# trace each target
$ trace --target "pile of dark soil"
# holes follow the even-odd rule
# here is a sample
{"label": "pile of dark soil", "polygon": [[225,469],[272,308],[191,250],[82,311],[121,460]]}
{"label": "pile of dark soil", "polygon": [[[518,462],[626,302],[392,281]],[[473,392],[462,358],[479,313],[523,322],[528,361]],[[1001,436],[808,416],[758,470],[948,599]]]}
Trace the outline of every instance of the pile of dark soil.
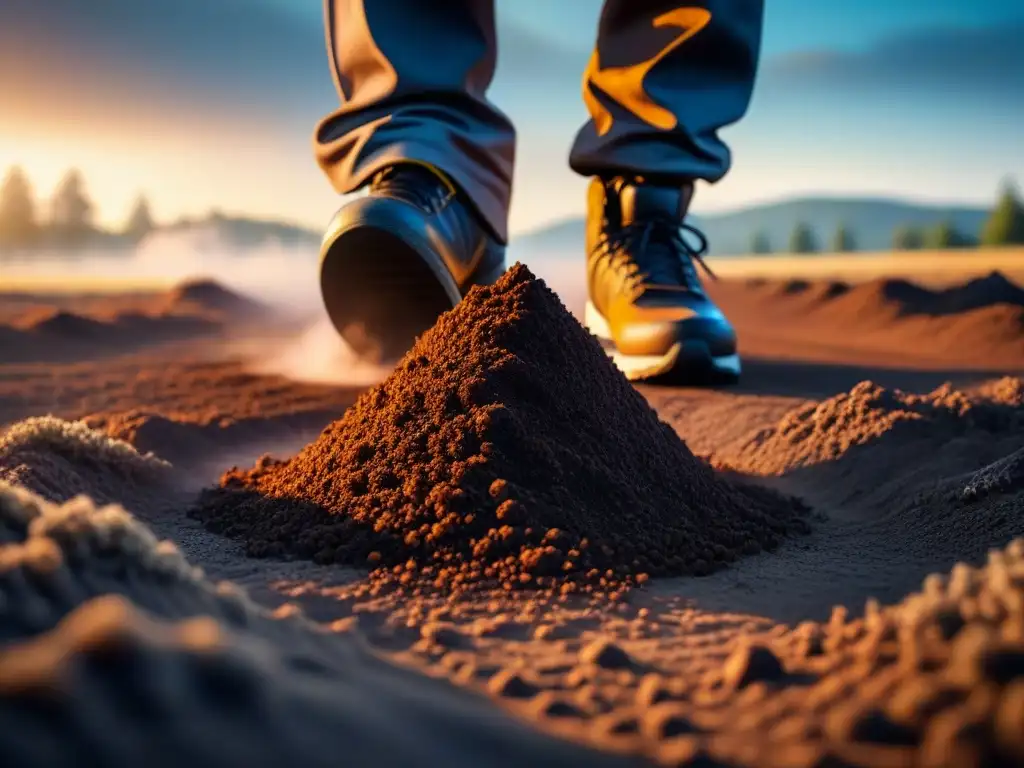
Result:
{"label": "pile of dark soil", "polygon": [[251,556],[299,556],[325,563],[370,564],[379,576],[408,583],[428,578],[436,587],[460,589],[471,584],[559,586],[565,591],[628,582],[646,575],[697,575],[709,573],[744,555],[774,549],[786,534],[806,531],[805,508],[795,500],[726,480],[697,458],[610,363],[596,340],[587,334],[544,283],[519,264],[492,287],[476,289],[423,336],[387,380],[367,393],[317,440],[288,462],[263,459],[253,470],[227,472],[220,487],[204,493],[192,513],[210,529],[243,540]]}

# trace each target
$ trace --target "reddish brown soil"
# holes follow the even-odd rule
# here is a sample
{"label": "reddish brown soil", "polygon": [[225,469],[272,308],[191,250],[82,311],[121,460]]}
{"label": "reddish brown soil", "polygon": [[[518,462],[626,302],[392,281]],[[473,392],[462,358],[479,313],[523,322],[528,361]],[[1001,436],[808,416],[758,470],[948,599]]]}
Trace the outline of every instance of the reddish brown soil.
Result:
{"label": "reddish brown soil", "polygon": [[701,463],[608,361],[596,340],[585,333],[550,290],[520,265],[491,288],[476,291],[422,337],[388,380],[365,395],[316,441],[287,463],[261,462],[253,471],[228,473],[221,490],[209,492],[195,513],[212,530],[243,539],[250,555],[295,555],[326,563],[371,564],[379,572],[411,580],[415,570],[439,587],[458,587],[480,582],[573,589],[579,581],[600,586],[629,575],[707,574],[745,555],[775,549],[784,535],[808,530],[800,505],[759,488],[730,483]]}
{"label": "reddish brown soil", "polygon": [[112,302],[104,302],[101,297],[38,297],[34,302],[26,297],[10,302],[13,306],[0,313],[0,340],[5,363],[50,362],[81,360],[123,353],[155,344],[196,339],[222,334],[229,326],[257,322],[267,327],[274,321],[273,312],[262,304],[228,290],[212,281],[201,280],[183,283],[166,293],[138,294]]}
{"label": "reddish brown soil", "polygon": [[[1024,766],[1024,544],[1024,483],[1021,381],[1005,374],[1021,375],[1022,336],[985,313],[1014,312],[1014,304],[920,310],[921,293],[897,283],[882,291],[882,302],[845,316],[835,308],[858,287],[811,283],[713,286],[739,328],[748,367],[740,389],[716,391],[639,387],[645,398],[694,451],[754,482],[802,497],[825,516],[807,536],[784,537],[776,551],[741,558],[703,578],[655,578],[615,600],[528,590],[451,593],[379,591],[363,569],[244,556],[238,543],[210,533],[184,515],[197,477],[146,476],[150,464],[92,438],[19,440],[3,449],[0,473],[57,501],[83,491],[103,501],[122,501],[159,536],[172,538],[211,579],[230,578],[270,605],[291,601],[270,618],[242,605],[234,590],[206,582],[143,526],[81,501],[51,509],[0,488],[0,764],[74,764],[87,752],[106,764],[143,764],[150,741],[174,764],[336,763],[337,744],[379,763],[465,765],[616,764],[615,753],[672,766]],[[162,455],[215,457],[215,472],[230,464],[223,451],[241,447],[254,456],[278,443],[278,429],[299,428],[284,456],[313,439],[324,463],[359,442],[339,425],[314,440],[355,398],[350,390],[256,375],[209,340],[74,363],[0,365],[0,425],[49,412],[80,419]],[[580,416],[586,403],[539,394],[517,373],[549,358],[543,390],[606,385],[571,381],[543,338],[538,351],[518,345],[515,362],[489,381],[542,457],[556,446],[617,445],[653,418],[623,392],[607,386],[605,395],[631,415],[630,425]],[[481,692],[527,723],[600,748],[604,755],[540,744],[481,700],[422,685],[423,672]],[[560,466],[567,495],[540,497],[578,513],[581,498],[606,511],[612,502],[592,498],[560,462],[534,461],[520,488]],[[366,645],[419,671],[407,676],[352,650]],[[409,440],[437,415],[424,395],[425,419],[408,421]],[[666,447],[679,460],[672,473],[702,466],[689,453]],[[493,445],[520,448],[529,440],[500,431]],[[520,463],[487,456],[505,481]],[[430,364],[397,374],[407,382],[437,369]],[[294,616],[300,609],[322,623],[314,632]],[[474,526],[464,518],[448,531],[457,539]],[[100,318],[73,301],[55,307]],[[369,436],[404,440],[390,426]],[[357,408],[373,424],[370,397]],[[688,485],[680,496],[691,505],[697,497]]]}
{"label": "reddish brown soil", "polygon": [[997,272],[945,289],[930,289],[902,279],[877,279],[858,284],[822,281],[724,281],[710,286],[710,291],[740,330],[741,349],[748,357],[792,360],[811,359],[834,363],[932,368],[953,365],[962,368],[1024,369],[1024,290]]}

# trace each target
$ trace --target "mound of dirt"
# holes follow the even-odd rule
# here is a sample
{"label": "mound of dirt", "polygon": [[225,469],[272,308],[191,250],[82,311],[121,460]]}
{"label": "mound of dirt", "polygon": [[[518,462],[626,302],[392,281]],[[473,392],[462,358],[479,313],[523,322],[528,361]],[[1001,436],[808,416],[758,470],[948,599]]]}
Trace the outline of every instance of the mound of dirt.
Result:
{"label": "mound of dirt", "polygon": [[110,438],[90,428],[82,422],[71,422],[51,417],[36,417],[14,424],[0,438],[0,480],[24,487],[52,501],[64,501],[79,495],[87,495],[103,503],[129,499],[136,492],[158,488],[169,472],[170,465],[151,454],[141,454],[128,443]]}
{"label": "mound of dirt", "polygon": [[[233,623],[243,624],[258,611],[236,590],[219,590],[201,577],[203,572],[190,566],[173,543],[157,541],[151,530],[118,505],[99,506],[88,496],[79,496],[60,503],[51,502],[24,487],[8,485],[5,478],[0,480],[0,548],[5,553],[0,559],[0,639],[6,642],[23,639],[51,629],[69,612],[89,598],[107,594],[122,594],[141,607],[163,613],[188,603],[194,608],[177,616],[205,612],[213,616],[233,617]],[[131,456],[131,449],[108,442],[106,449],[111,454]],[[167,594],[174,594],[178,602],[165,600]],[[24,578],[33,572],[38,578]]]}
{"label": "mound of dirt", "polygon": [[784,282],[777,287],[776,295],[799,295],[806,291],[811,287],[812,283],[806,280],[800,279],[792,279]]}
{"label": "mound of dirt", "polygon": [[207,316],[180,314],[147,314],[139,312],[122,312],[100,319],[49,307],[26,314],[13,324],[0,328],[0,338],[4,339],[4,362],[34,362],[84,359],[93,356],[129,351],[151,344],[196,338],[217,333],[222,330],[222,320]]}
{"label": "mound of dirt", "polygon": [[995,272],[943,290],[934,290],[904,279],[876,279],[854,284],[824,280],[767,280],[756,284],[725,280],[709,286],[709,291],[733,323],[755,370],[761,361],[791,360],[912,370],[981,370],[1019,374],[1024,368],[1024,290],[999,273]]}
{"label": "mound of dirt", "polygon": [[984,277],[971,280],[961,286],[957,286],[937,293],[930,312],[937,314],[947,314],[958,313],[1001,304],[1019,307],[1024,307],[1024,289],[1018,286],[997,270]]}
{"label": "mound of dirt", "polygon": [[844,295],[852,289],[852,285],[841,281],[792,279],[783,281],[776,280],[772,281],[762,280],[758,282],[748,281],[747,285],[755,290],[758,304],[771,302],[773,306],[784,314],[804,313]]}
{"label": "mound of dirt", "polygon": [[[777,475],[797,469],[840,459],[854,448],[885,437],[890,445],[902,449],[922,438],[939,445],[971,435],[990,442],[993,435],[1020,436],[1024,426],[1024,407],[1021,402],[1019,379],[1007,377],[978,392],[962,392],[947,384],[928,394],[920,395],[887,389],[866,380],[849,391],[820,402],[811,402],[789,413],[777,425],[761,430],[715,453],[715,458],[742,472],[760,475]],[[879,467],[875,477],[883,477],[886,469]]]}
{"label": "mound of dirt", "polygon": [[782,489],[797,487],[810,503],[825,509],[863,510],[856,523],[864,533],[887,531],[880,546],[897,548],[904,562],[925,562],[946,567],[956,561],[978,562],[988,550],[1024,533],[1024,493],[1020,489],[1020,456],[1024,446],[1024,406],[1019,379],[1005,378],[976,391],[958,391],[947,384],[928,394],[916,395],[863,382],[848,392],[818,403],[810,403],[791,412],[776,425],[757,432],[715,452],[710,461],[716,466],[750,475],[781,476],[775,483]]}
{"label": "mound of dirt", "polygon": [[966,482],[962,484],[959,490],[959,497],[966,501],[971,501],[990,496],[1024,489],[1024,446],[1021,449],[972,473]]}
{"label": "mound of dirt", "polygon": [[568,592],[651,575],[707,574],[746,554],[774,549],[785,535],[808,530],[803,505],[768,491],[730,482],[699,461],[608,360],[595,338],[587,334],[544,283],[517,264],[494,286],[475,290],[422,337],[387,381],[367,393],[317,440],[288,462],[265,459],[251,471],[229,471],[219,488],[204,493],[192,513],[214,531],[242,539],[251,555],[294,555],[327,563],[372,564],[378,578],[408,582],[426,579],[438,587],[459,590],[470,584],[557,586]]}
{"label": "mound of dirt", "polygon": [[850,284],[842,281],[825,281],[816,283],[806,292],[815,302],[822,302],[831,300],[844,295],[850,291],[852,287]]}
{"label": "mound of dirt", "polygon": [[173,288],[168,294],[163,304],[163,312],[178,314],[195,314],[219,317],[226,319],[242,320],[265,315],[269,309],[260,302],[231,290],[212,279],[195,279],[183,282]]}
{"label": "mound of dirt", "polygon": [[927,317],[944,317],[995,308],[1024,308],[1024,290],[997,271],[984,277],[971,280],[962,285],[940,290],[932,290],[903,279],[877,279],[844,289],[836,289],[831,297],[837,300],[827,304],[828,317],[837,322],[848,321],[858,325],[888,323],[896,319],[920,316]]}
{"label": "mound of dirt", "polygon": [[876,279],[850,287],[848,291],[840,292],[833,301],[822,305],[820,313],[834,323],[853,323],[852,327],[890,324],[897,319],[928,312],[935,299],[935,294],[928,289],[903,279]]}
{"label": "mound of dirt", "polygon": [[63,338],[81,340],[98,338],[110,330],[109,325],[97,319],[50,307],[45,307],[27,313],[18,320],[15,327],[55,339]]}
{"label": "mound of dirt", "polygon": [[141,409],[91,414],[83,419],[84,423],[116,440],[127,442],[140,452],[156,454],[181,469],[195,463],[205,461],[210,455],[254,441],[285,440],[300,436],[306,439],[316,434],[337,415],[339,409],[322,408],[267,416],[233,417],[198,413],[175,413],[168,415]]}

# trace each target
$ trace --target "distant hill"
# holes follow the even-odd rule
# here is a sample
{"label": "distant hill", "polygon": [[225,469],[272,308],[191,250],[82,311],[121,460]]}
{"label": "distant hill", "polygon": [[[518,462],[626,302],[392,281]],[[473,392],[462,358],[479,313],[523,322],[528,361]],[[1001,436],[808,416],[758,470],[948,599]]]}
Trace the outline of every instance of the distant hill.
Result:
{"label": "distant hill", "polygon": [[[989,212],[985,208],[932,206],[895,200],[856,198],[802,198],[755,206],[720,214],[693,215],[689,220],[709,237],[710,253],[717,255],[749,254],[751,238],[757,232],[764,232],[775,252],[787,251],[790,234],[797,222],[805,222],[812,228],[822,248],[827,250],[833,233],[842,222],[855,237],[858,250],[885,250],[891,247],[894,230],[903,225],[930,226],[949,219],[960,232],[975,238]],[[512,258],[527,258],[532,255],[576,257],[584,244],[584,219],[580,217],[554,224],[518,237],[512,247]]]}

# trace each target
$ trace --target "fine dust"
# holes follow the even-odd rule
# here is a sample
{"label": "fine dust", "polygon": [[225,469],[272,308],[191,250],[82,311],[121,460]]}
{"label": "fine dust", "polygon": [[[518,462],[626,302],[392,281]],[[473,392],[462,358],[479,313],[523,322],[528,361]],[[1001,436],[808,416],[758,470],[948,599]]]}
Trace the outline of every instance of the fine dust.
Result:
{"label": "fine dust", "polygon": [[258,354],[253,356],[251,366],[255,373],[284,375],[296,381],[334,384],[359,387],[373,386],[383,380],[393,369],[389,366],[375,364],[361,359],[341,337],[328,318],[324,317],[316,321],[294,338],[270,342]]}

